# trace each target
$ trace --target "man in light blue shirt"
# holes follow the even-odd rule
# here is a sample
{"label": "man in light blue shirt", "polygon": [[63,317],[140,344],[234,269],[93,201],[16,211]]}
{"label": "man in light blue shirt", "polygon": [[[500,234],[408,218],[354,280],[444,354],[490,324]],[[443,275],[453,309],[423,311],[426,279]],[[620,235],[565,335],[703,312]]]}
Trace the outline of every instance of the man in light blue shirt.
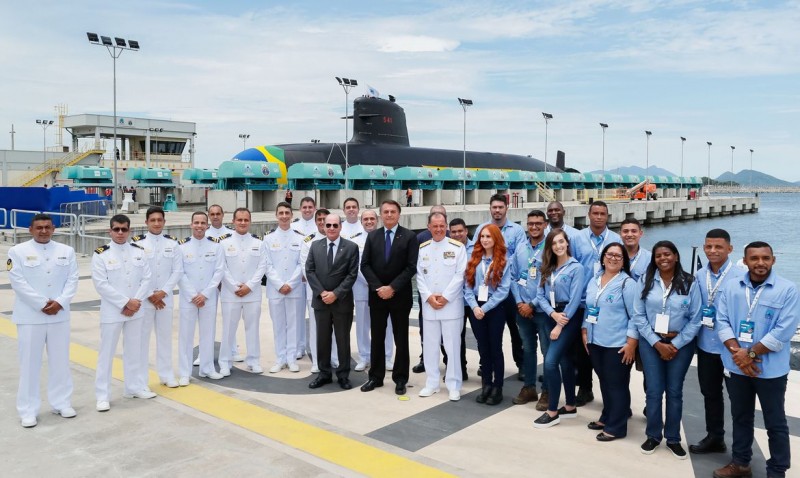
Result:
{"label": "man in light blue shirt", "polygon": [[798,291],[796,285],[772,272],[775,259],[772,248],[768,243],[757,241],[746,245],[744,260],[749,272],[737,280],[724,283],[719,299],[717,318],[717,333],[728,352],[721,353],[726,376],[726,385],[731,403],[733,429],[732,462],[714,472],[714,477],[721,478],[752,476],[750,465],[754,432],[755,399],[758,398],[769,440],[770,457],[767,461],[767,477],[783,478],[790,467],[790,446],[789,431],[785,413],[785,399],[790,362],[790,343],[798,324]]}
{"label": "man in light blue shirt", "polygon": [[651,259],[651,252],[640,247],[640,242],[644,232],[640,222],[634,218],[627,218],[621,222],[620,232],[620,236],[630,259],[630,276],[634,281],[638,281],[640,277],[644,275]]}
{"label": "man in light blue shirt", "polygon": [[716,306],[719,300],[719,292],[724,284],[737,280],[745,274],[744,270],[733,265],[729,257],[733,250],[729,233],[722,229],[711,229],[706,235],[703,249],[708,261],[708,265],[695,273],[696,281],[700,288],[703,310],[702,326],[698,335],[697,368],[700,390],[704,398],[706,430],[708,435],[696,445],[690,445],[689,450],[692,454],[723,453],[727,451],[724,439],[724,415],[725,405],[722,392],[723,376],[723,367],[721,355],[725,350],[717,335],[716,324]]}
{"label": "man in light blue shirt", "polygon": [[[548,204],[546,213],[548,220],[548,224],[544,232],[545,237],[549,234],[552,229],[558,228],[564,230],[570,240],[578,233],[577,229],[564,222],[565,209],[560,201],[553,201]],[[574,258],[574,250],[571,243],[570,251]]]}

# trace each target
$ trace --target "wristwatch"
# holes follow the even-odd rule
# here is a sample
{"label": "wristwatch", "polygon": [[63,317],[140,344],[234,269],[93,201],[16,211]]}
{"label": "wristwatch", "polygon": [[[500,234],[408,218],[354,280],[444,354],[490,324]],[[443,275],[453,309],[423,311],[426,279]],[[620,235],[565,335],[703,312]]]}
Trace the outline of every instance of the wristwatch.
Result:
{"label": "wristwatch", "polygon": [[752,350],[752,348],[748,348],[747,351],[748,356],[752,359],[754,360],[755,359],[758,357],[757,353]]}

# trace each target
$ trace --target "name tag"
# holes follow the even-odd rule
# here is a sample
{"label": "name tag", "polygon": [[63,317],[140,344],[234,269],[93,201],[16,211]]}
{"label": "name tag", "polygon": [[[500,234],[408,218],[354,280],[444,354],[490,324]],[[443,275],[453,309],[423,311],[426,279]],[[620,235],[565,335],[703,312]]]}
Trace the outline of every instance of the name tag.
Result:
{"label": "name tag", "polygon": [[531,280],[536,280],[537,276],[537,270],[535,267],[531,267],[529,270],[528,275],[529,276]]}
{"label": "name tag", "polygon": [[593,266],[593,275],[597,275],[600,269],[600,264],[599,262],[595,262]]}
{"label": "name tag", "polygon": [[556,308],[555,296],[555,292],[551,290],[549,293],[549,299],[551,307],[554,309]]}
{"label": "name tag", "polygon": [[654,332],[661,334],[667,334],[669,331],[669,324],[670,318],[668,314],[657,314],[655,323]]}
{"label": "name tag", "polygon": [[519,277],[521,278],[517,281],[519,285],[523,287],[527,287],[527,279],[523,277]]}
{"label": "name tag", "polygon": [[586,321],[587,323],[596,324],[598,319],[600,309],[597,307],[588,307],[587,310],[587,316]]}
{"label": "name tag", "polygon": [[753,343],[754,322],[750,321],[744,321],[740,323],[738,340],[742,342]]}
{"label": "name tag", "polygon": [[489,289],[488,285],[480,285],[479,288],[478,296],[477,300],[480,302],[484,302],[488,301],[489,297]]}
{"label": "name tag", "polygon": [[702,325],[708,328],[713,330],[714,326],[714,321],[716,313],[716,308],[712,305],[702,309]]}

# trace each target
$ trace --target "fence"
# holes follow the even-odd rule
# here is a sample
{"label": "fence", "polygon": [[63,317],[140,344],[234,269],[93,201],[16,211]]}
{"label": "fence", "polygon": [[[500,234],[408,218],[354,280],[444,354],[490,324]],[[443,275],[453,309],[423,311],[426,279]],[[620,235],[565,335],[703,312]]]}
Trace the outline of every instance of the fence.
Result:
{"label": "fence", "polygon": [[62,203],[60,207],[60,212],[66,214],[72,214],[76,216],[86,215],[105,216],[110,206],[110,201],[106,200],[97,200],[93,201],[84,201],[78,202]]}
{"label": "fence", "polygon": [[[51,216],[62,217],[62,227],[56,229],[54,235],[68,236],[67,244],[74,248],[76,246],[75,242],[77,233],[77,215],[68,213],[46,211],[45,213]],[[17,231],[21,229],[26,230],[29,228],[23,226],[19,226],[20,215],[30,215],[31,217],[43,211],[12,209],[10,212],[10,225],[13,232],[13,243],[17,244],[18,240],[17,235]],[[30,219],[26,222],[30,223]]]}

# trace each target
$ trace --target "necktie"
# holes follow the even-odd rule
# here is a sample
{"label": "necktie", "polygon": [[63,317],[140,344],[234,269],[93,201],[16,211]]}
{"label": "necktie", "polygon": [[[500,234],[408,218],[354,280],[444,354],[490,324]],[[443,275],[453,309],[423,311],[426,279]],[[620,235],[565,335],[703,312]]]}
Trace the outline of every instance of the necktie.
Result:
{"label": "necktie", "polygon": [[385,262],[388,263],[389,261],[392,243],[391,237],[392,231],[390,230],[386,230],[385,249]]}
{"label": "necktie", "polygon": [[336,243],[332,242],[329,244],[329,248],[327,256],[327,264],[330,271],[331,266],[332,268],[334,257],[334,248],[335,244]]}

